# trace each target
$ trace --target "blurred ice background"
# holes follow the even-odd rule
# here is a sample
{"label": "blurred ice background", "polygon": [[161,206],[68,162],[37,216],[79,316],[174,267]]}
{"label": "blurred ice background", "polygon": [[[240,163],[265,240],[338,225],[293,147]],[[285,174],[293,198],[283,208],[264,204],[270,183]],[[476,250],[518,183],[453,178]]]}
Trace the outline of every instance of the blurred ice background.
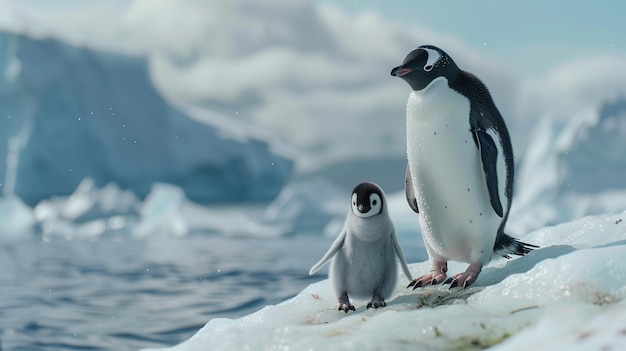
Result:
{"label": "blurred ice background", "polygon": [[[532,230],[591,214],[622,212],[626,207],[626,53],[623,3],[573,4],[565,1],[504,3],[494,1],[454,4],[370,0],[349,2],[272,0],[259,1],[145,0],[85,1],[1,0],[0,9],[0,237],[5,254],[0,259],[8,271],[0,285],[12,287],[1,292],[0,347],[19,350],[28,339],[30,348],[54,349],[54,342],[68,345],[70,338],[99,349],[116,342],[116,348],[168,345],[189,337],[197,324],[149,337],[155,330],[133,318],[115,324],[136,332],[130,336],[102,328],[100,340],[91,330],[60,341],[53,336],[69,332],[68,324],[84,323],[99,306],[81,306],[78,295],[89,301],[101,297],[96,291],[76,289],[51,303],[41,296],[57,282],[80,282],[92,256],[105,274],[96,279],[114,291],[155,303],[110,303],[138,315],[157,315],[160,301],[193,295],[197,288],[174,290],[184,282],[214,280],[195,300],[171,309],[159,318],[177,318],[200,305],[218,290],[225,298],[212,300],[196,318],[198,326],[213,316],[240,315],[295,294],[311,281],[304,274],[337,232],[346,209],[346,200],[353,185],[366,180],[378,182],[391,198],[394,221],[411,262],[425,259],[415,220],[403,202],[406,85],[388,75],[412,48],[428,43],[445,48],[461,67],[478,75],[487,84],[512,133],[517,165],[516,193],[508,230],[521,237]],[[66,321],[44,323],[24,307],[37,300],[34,309],[67,312],[68,299],[82,307]],[[152,287],[130,291],[126,287],[155,265],[173,269]],[[277,261],[276,256],[285,259],[260,274],[246,267]],[[129,275],[114,269],[122,257],[132,262]],[[50,261],[60,264],[51,276],[36,267]],[[228,277],[210,275],[228,264],[236,266]],[[258,285],[258,290],[238,295],[239,283]],[[223,313],[226,297],[232,297],[232,311]],[[73,252],[92,252],[83,258],[69,259]],[[82,273],[68,278],[63,272],[74,269]],[[181,278],[179,272],[187,269],[193,278]],[[234,255],[231,250],[256,253]],[[173,275],[178,282],[165,284]]]}

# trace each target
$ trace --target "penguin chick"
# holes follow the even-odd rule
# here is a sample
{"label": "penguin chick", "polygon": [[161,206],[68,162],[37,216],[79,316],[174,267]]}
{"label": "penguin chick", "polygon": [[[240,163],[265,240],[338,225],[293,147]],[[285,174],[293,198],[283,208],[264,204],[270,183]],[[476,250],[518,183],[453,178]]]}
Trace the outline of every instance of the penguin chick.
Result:
{"label": "penguin chick", "polygon": [[356,308],[350,303],[349,296],[360,298],[372,298],[366,306],[375,308],[387,306],[385,299],[390,297],[392,293],[397,280],[397,269],[396,256],[400,261],[404,272],[408,279],[412,280],[404,255],[396,236],[393,224],[388,214],[386,200],[382,189],[374,183],[365,182],[356,186],[352,192],[351,199],[351,209],[347,216],[342,230],[324,257],[309,270],[311,276],[332,258],[329,275],[332,287],[338,298],[338,310],[347,312]]}
{"label": "penguin chick", "polygon": [[[431,264],[430,272],[415,279],[409,286],[417,287],[448,282],[454,287],[459,286],[467,287],[475,281],[483,267],[495,256],[524,255],[536,247],[508,236],[504,231],[512,201],[514,173],[513,151],[507,127],[486,86],[473,74],[461,70],[447,53],[433,45],[424,45],[410,52],[401,66],[395,67],[390,74],[406,81],[413,90],[409,96],[406,115],[408,164],[405,181],[406,197],[410,207],[418,214],[424,240]],[[469,263],[467,270],[447,279],[447,260],[452,260]]]}

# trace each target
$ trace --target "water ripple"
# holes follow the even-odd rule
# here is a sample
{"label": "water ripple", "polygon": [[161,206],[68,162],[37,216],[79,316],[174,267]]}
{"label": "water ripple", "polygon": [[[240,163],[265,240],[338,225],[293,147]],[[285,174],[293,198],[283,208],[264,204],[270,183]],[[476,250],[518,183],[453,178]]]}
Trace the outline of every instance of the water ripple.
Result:
{"label": "water ripple", "polygon": [[0,281],[0,351],[30,350],[132,350],[172,346],[189,338],[212,318],[237,318],[293,296],[309,284],[321,278],[308,276],[308,269],[326,250],[332,239],[306,236],[263,240],[240,238],[226,238],[213,235],[188,237],[180,239],[138,240],[129,239],[92,242],[59,240],[50,242],[24,241],[0,244],[0,266],[4,267]]}

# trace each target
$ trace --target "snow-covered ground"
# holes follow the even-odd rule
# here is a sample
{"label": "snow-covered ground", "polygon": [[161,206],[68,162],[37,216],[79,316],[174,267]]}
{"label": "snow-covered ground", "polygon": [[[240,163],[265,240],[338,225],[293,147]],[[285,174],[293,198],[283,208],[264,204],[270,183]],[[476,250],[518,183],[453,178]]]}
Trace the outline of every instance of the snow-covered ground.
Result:
{"label": "snow-covered ground", "polygon": [[[590,217],[538,230],[524,237],[524,241],[542,246],[526,256],[512,260],[497,260],[485,268],[474,285],[466,289],[449,289],[439,286],[413,290],[404,288],[408,282],[401,272],[394,296],[389,300],[386,308],[365,310],[365,301],[357,302],[357,311],[346,314],[336,310],[336,298],[331,292],[328,279],[311,285],[295,297],[277,305],[268,306],[257,312],[235,320],[220,318],[211,320],[189,340],[168,349],[173,351],[216,350],[356,350],[369,349],[418,350],[476,350],[490,347],[494,350],[620,350],[626,340],[626,224],[626,212],[619,214]],[[412,274],[417,275],[428,270],[429,262],[410,264]],[[463,270],[463,265],[453,264],[449,266],[451,274]]]}

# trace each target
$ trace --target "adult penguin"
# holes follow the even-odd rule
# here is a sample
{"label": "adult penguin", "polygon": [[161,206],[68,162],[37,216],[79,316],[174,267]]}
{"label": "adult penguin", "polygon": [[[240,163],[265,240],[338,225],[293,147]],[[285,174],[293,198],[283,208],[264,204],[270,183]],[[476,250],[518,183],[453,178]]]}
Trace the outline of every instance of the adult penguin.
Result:
{"label": "adult penguin", "polygon": [[[418,213],[425,245],[431,262],[431,271],[413,280],[409,286],[418,287],[448,282],[453,287],[460,286],[467,287],[475,281],[483,267],[495,256],[524,255],[535,247],[512,238],[504,232],[511,205],[513,190],[514,160],[510,137],[504,121],[486,87],[476,76],[460,69],[446,52],[432,45],[424,45],[410,52],[402,64],[391,71],[391,75],[402,78],[412,88],[407,105],[407,148],[406,197],[411,208]],[[466,270],[447,279],[447,260],[470,263]]]}

